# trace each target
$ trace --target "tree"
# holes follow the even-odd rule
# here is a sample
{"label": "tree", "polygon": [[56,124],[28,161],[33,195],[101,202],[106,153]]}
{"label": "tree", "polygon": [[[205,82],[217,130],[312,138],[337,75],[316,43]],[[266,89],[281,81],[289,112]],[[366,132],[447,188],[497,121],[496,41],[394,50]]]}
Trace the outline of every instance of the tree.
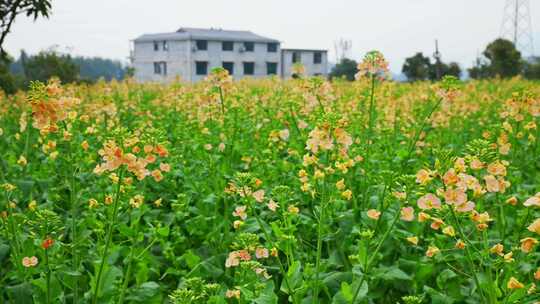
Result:
{"label": "tree", "polygon": [[9,69],[9,65],[11,61],[8,56],[4,60],[0,60],[0,89],[4,91],[5,93],[10,94],[14,93],[15,92],[17,88],[16,84],[16,80],[13,74],[10,73]]}
{"label": "tree", "polygon": [[404,64],[402,68],[402,71],[406,76],[409,81],[425,80],[429,78],[432,67],[429,57],[425,57],[420,51],[413,56],[406,59]]}
{"label": "tree", "polygon": [[457,63],[453,62],[449,64],[444,63],[440,59],[436,59],[436,63],[432,64],[430,58],[425,56],[420,51],[413,56],[406,59],[401,71],[406,75],[409,81],[415,81],[428,80],[437,81],[448,75],[454,76],[458,78],[461,76],[461,69]]}
{"label": "tree", "polygon": [[490,77],[490,73],[489,64],[480,58],[477,58],[472,68],[468,69],[469,75],[471,78],[476,79],[483,79],[488,78]]}
{"label": "tree", "polygon": [[79,68],[69,55],[61,55],[53,51],[42,51],[35,56],[28,57],[23,64],[24,72],[27,81],[38,80],[44,82],[48,81],[52,77],[58,77],[62,82],[67,83],[77,81],[79,78]]}
{"label": "tree", "polygon": [[24,14],[27,16],[31,16],[35,20],[41,16],[48,18],[50,13],[51,5],[51,0],[0,0],[0,59],[7,60],[8,56],[4,49],[4,42],[7,35],[10,31],[15,18],[20,14]]}
{"label": "tree", "polygon": [[121,62],[97,57],[90,58],[82,57],[77,57],[72,58],[74,63],[79,66],[80,70],[80,78],[91,81],[95,81],[99,79],[99,78],[103,78],[108,81],[112,79],[123,79],[125,75],[126,71]]}
{"label": "tree", "polygon": [[483,53],[488,62],[477,61],[477,65],[469,70],[471,77],[476,78],[483,78],[499,76],[502,77],[512,77],[522,73],[523,63],[521,58],[521,54],[515,47],[511,41],[499,38],[489,44]]}
{"label": "tree", "polygon": [[[433,64],[430,66],[429,75],[429,79],[434,81],[436,80],[440,80],[445,76],[453,76],[459,78],[460,78],[461,74],[461,69],[458,63],[454,62],[447,64],[441,61],[441,62]],[[438,77],[437,69],[440,69],[439,73],[440,77]]]}
{"label": "tree", "polygon": [[351,59],[346,58],[342,58],[342,59],[339,63],[335,65],[330,74],[330,79],[343,77],[348,80],[352,82],[355,78],[355,74],[357,73],[357,62]]}
{"label": "tree", "polygon": [[458,63],[454,62],[449,63],[451,64],[445,65],[445,70],[443,71],[443,75],[448,75],[460,78],[462,73],[461,68]]}
{"label": "tree", "polygon": [[529,79],[533,79],[537,80],[540,79],[540,57],[536,57],[532,59],[531,60],[524,63],[524,69],[523,74],[525,78]]}

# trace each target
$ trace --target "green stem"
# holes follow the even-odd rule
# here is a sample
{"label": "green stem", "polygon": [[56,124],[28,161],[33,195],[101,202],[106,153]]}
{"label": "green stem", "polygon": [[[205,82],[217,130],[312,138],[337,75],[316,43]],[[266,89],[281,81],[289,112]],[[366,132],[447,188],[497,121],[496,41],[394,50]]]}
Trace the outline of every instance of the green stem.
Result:
{"label": "green stem", "polygon": [[318,303],[319,282],[320,270],[320,263],[322,248],[322,230],[324,219],[324,213],[325,209],[324,202],[321,206],[321,211],[320,211],[318,227],[317,236],[317,244],[316,261],[315,270],[316,274],[315,281],[315,285],[313,297],[313,303]]}
{"label": "green stem", "polygon": [[[277,257],[278,264],[280,269],[280,272],[283,274],[285,283],[286,284],[291,296],[293,304],[296,303],[296,302],[293,289],[292,289],[289,281],[287,276],[287,272],[285,272],[285,269],[279,257]],[[270,243],[273,248],[277,248],[271,239],[269,234],[264,227],[260,218],[257,212],[254,212],[255,218],[258,224],[261,228],[266,239]]]}
{"label": "green stem", "polygon": [[114,228],[117,216],[119,205],[120,192],[123,174],[123,170],[120,170],[119,178],[116,191],[114,204],[113,208],[114,208],[110,219],[109,220],[109,225],[106,237],[106,242],[104,250],[99,269],[96,280],[95,291],[93,298],[93,304],[97,304],[99,295],[100,283],[109,248],[112,242],[112,232]]}
{"label": "green stem", "polygon": [[125,292],[128,286],[132,270],[132,264],[135,244],[132,244],[129,257],[128,258],[128,265],[120,293],[118,304],[122,304],[124,301],[125,296]]}
{"label": "green stem", "polygon": [[375,121],[374,113],[375,107],[374,97],[375,93],[375,77],[373,74],[371,77],[370,99],[369,109],[369,113],[368,132],[367,131],[368,139],[366,145],[367,143],[366,159],[367,163],[369,163],[369,159],[371,148],[373,136],[373,129]]}
{"label": "green stem", "polygon": [[50,289],[51,271],[49,263],[49,260],[48,249],[45,249],[45,255],[46,273],[46,303],[49,304],[50,302],[50,295],[51,291]]}
{"label": "green stem", "polygon": [[[375,90],[375,77],[373,74],[371,77],[370,98],[369,109],[368,124],[366,148],[365,163],[366,168],[366,172],[369,172],[369,168],[371,149],[373,133],[374,117],[374,112],[375,104],[374,100]],[[364,189],[362,197],[363,205],[368,201],[368,189],[369,181],[367,173],[363,181],[364,185]]]}
{"label": "green stem", "polygon": [[[474,263],[469,249],[469,245],[468,245],[464,248],[465,250],[465,255],[471,269],[474,280],[477,287],[480,291],[482,299],[483,298],[485,298],[484,292],[482,288],[481,287],[477,274],[476,268]],[[461,239],[469,243],[470,244],[469,240],[465,235],[462,229],[461,225],[453,208],[451,207],[450,209],[453,219],[459,235]]]}
{"label": "green stem", "polygon": [[364,274],[355,290],[353,298],[351,302],[352,303],[354,304],[359,294],[361,287],[367,276],[369,272],[371,265],[377,256],[377,255],[381,248],[383,243],[384,243],[390,234],[400,217],[400,211],[398,210],[390,226],[384,234],[383,236],[377,245],[373,253],[372,254],[370,259],[368,259],[365,265],[364,270]]}

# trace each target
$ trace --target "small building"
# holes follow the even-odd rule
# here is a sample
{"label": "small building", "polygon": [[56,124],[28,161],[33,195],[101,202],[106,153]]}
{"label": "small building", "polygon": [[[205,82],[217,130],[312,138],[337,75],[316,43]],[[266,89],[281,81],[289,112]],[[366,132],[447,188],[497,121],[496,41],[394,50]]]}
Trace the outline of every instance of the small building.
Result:
{"label": "small building", "polygon": [[193,82],[204,79],[213,68],[220,67],[227,69],[234,79],[240,79],[246,77],[260,78],[275,75],[284,78],[292,77],[292,66],[298,62],[304,64],[306,75],[327,75],[327,52],[323,50],[294,50],[290,49],[282,50],[280,41],[272,38],[261,36],[249,31],[239,31],[216,29],[181,28],[175,32],[169,33],[145,34],[133,40],[133,47],[130,56],[135,72],[135,78],[139,81],[167,82],[179,77],[183,80]]}

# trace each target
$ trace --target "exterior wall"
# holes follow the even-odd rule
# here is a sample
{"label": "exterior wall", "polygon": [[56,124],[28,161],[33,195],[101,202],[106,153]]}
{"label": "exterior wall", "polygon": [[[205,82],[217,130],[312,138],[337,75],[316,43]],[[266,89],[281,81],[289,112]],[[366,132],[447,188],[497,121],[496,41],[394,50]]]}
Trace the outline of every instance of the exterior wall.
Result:
{"label": "exterior wall", "polygon": [[[311,76],[318,75],[327,76],[328,72],[328,59],[326,51],[308,50],[293,50],[287,49],[282,51],[282,59],[281,59],[283,67],[282,72],[282,78],[292,78],[292,68],[294,64],[292,60],[294,51],[300,53],[301,60],[300,63],[304,66],[305,70],[307,76]],[[314,55],[317,51],[322,53],[321,63],[315,64],[314,61]]]}
{"label": "exterior wall", "polygon": [[[240,51],[244,46],[244,41],[233,41],[233,51],[222,51],[222,41],[207,41],[207,50],[197,50],[195,40],[168,40],[168,50],[163,50],[163,41],[159,41],[159,50],[154,50],[154,41],[135,41],[132,57],[136,80],[142,82],[169,82],[175,80],[178,76],[183,81],[195,82],[204,79],[207,75],[196,75],[196,61],[208,61],[208,74],[213,68],[222,67],[222,62],[234,62],[234,68],[233,78],[237,80],[246,77],[260,78],[268,76],[266,62],[272,62],[277,64],[277,76],[284,78],[292,78],[292,57],[294,52],[299,52],[301,56],[301,62],[308,76],[320,75],[327,76],[327,70],[328,60],[326,51],[281,49],[279,42],[276,52],[267,52],[267,43],[261,42],[254,42],[254,52]],[[154,62],[167,62],[167,75],[154,73]],[[244,75],[243,62],[254,62],[254,75]],[[314,53],[319,51],[322,55],[322,63],[314,64]]]}
{"label": "exterior wall", "polygon": [[[135,80],[142,82],[146,82],[150,81],[155,82],[166,82],[174,80],[178,76],[182,79],[186,80],[190,78],[188,61],[190,52],[187,41],[167,41],[168,46],[168,50],[162,50],[162,41],[159,41],[159,50],[155,51],[153,41],[148,42],[134,42],[133,61],[133,66],[135,69]],[[154,71],[154,62],[167,62],[167,75],[155,74]]]}
{"label": "exterior wall", "polygon": [[[234,42],[233,51],[222,51],[222,41],[208,41],[208,50],[197,50],[192,52],[192,81],[198,81],[204,79],[207,75],[196,75],[196,61],[208,61],[208,74],[213,68],[222,67],[223,62],[234,62],[233,75],[233,79],[240,79],[246,77],[260,78],[267,77],[266,62],[273,62],[277,63],[277,74],[279,77],[280,65],[280,49],[278,44],[277,52],[272,53],[267,51],[267,43],[254,43],[254,52],[240,52],[240,48],[243,47],[243,42]],[[254,75],[244,75],[243,66],[243,62],[254,62]],[[190,41],[194,50],[196,41]]]}

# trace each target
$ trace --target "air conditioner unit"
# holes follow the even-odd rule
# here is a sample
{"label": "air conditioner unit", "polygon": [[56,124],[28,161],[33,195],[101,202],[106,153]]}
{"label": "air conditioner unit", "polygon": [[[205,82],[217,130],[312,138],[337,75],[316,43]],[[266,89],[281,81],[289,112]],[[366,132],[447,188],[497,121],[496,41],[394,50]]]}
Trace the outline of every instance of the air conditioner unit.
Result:
{"label": "air conditioner unit", "polygon": [[191,50],[192,52],[196,52],[198,50],[196,46],[192,46]]}
{"label": "air conditioner unit", "polygon": [[242,46],[239,48],[239,52],[241,53],[245,52],[245,48],[246,47]]}

